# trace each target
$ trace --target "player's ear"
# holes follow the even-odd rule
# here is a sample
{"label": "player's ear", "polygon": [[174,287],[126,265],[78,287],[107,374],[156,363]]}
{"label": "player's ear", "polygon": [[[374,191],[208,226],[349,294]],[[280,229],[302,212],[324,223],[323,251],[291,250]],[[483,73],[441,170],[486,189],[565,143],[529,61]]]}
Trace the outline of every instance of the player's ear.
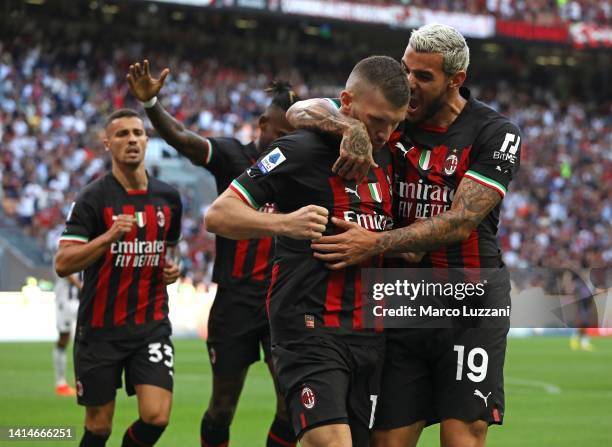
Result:
{"label": "player's ear", "polygon": [[353,95],[350,91],[346,90],[343,90],[340,95],[341,106],[343,110],[345,112],[350,114],[352,106],[353,99]]}
{"label": "player's ear", "polygon": [[460,88],[463,84],[466,78],[466,72],[464,71],[459,71],[450,77],[449,87],[454,89],[455,88]]}
{"label": "player's ear", "polygon": [[263,132],[265,129],[269,124],[269,119],[268,117],[265,113],[261,115],[260,116],[258,120],[258,125]]}
{"label": "player's ear", "polygon": [[257,124],[261,127],[267,126],[270,121],[270,120],[266,115],[265,113],[259,116],[259,121],[258,119]]}
{"label": "player's ear", "polygon": [[103,144],[106,152],[107,151],[108,152],[110,150],[109,141],[107,138],[104,138],[103,140]]}

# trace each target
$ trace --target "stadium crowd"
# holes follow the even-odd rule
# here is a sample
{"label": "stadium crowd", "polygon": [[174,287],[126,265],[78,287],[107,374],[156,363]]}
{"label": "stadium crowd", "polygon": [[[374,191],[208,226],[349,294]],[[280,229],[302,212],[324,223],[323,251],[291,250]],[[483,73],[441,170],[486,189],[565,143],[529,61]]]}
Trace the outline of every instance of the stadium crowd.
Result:
{"label": "stadium crowd", "polygon": [[[137,60],[140,50],[136,44],[128,51],[115,50],[111,57],[95,49],[90,40],[75,40],[61,55],[47,42],[19,38],[9,42],[0,42],[0,151],[3,212],[17,220],[23,229],[49,251],[53,250],[70,205],[80,188],[107,169],[101,138],[102,118],[114,109],[126,106],[142,109],[128,94],[125,77],[129,63]],[[523,155],[519,177],[504,200],[500,236],[507,263],[513,267],[599,265],[612,262],[612,165],[611,102],[571,99],[560,101],[551,91],[534,87],[528,90],[499,82],[495,85],[472,86],[475,95],[508,116],[522,128],[524,135]],[[156,74],[165,66],[171,67],[173,74],[166,83],[161,100],[171,113],[195,131],[207,136],[236,136],[245,142],[253,138],[255,119],[266,104],[265,86],[271,80],[272,72],[231,68],[218,58],[190,59],[171,52],[159,52],[152,61]],[[186,266],[198,283],[214,256],[214,239],[203,229],[202,211],[191,209],[189,191],[182,191],[185,204],[183,255],[187,258]],[[308,68],[297,66],[278,74],[290,80],[301,97],[333,94],[328,82],[319,84],[311,76],[307,87],[305,80]],[[331,71],[327,75],[340,81],[346,73]]]}
{"label": "stadium crowd", "polygon": [[596,23],[602,25],[612,25],[612,3],[606,0],[602,1],[593,0],[455,0],[353,0],[362,3],[373,3],[386,5],[395,4],[425,8],[434,10],[475,14],[490,14],[500,19],[522,21],[542,25],[557,25],[564,22],[583,22]]}

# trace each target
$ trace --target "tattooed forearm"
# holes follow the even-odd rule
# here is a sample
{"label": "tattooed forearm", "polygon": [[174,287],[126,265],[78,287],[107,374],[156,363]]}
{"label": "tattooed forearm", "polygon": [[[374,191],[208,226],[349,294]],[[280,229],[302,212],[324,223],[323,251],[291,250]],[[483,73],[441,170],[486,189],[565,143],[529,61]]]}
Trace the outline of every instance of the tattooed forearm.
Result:
{"label": "tattooed forearm", "polygon": [[416,222],[410,226],[386,232],[380,233],[378,239],[378,247],[380,252],[391,251],[395,252],[414,251],[432,251],[451,244],[464,241],[478,225],[501,200],[498,192],[465,177],[461,182],[456,193],[451,209],[436,216]]}
{"label": "tattooed forearm", "polygon": [[343,137],[340,150],[357,157],[370,155],[372,151],[371,143],[367,129],[363,123],[340,112],[335,105],[324,99],[317,98],[298,102],[289,108],[286,115],[288,120],[295,128],[299,128],[312,130],[334,134]]}
{"label": "tattooed forearm", "polygon": [[286,115],[288,120],[294,127],[332,133],[341,136],[357,121],[341,113],[334,104],[324,99],[316,98],[297,102],[289,108]]}
{"label": "tattooed forearm", "polygon": [[369,156],[372,152],[371,142],[366,127],[358,120],[354,125],[350,126],[344,135],[339,149],[355,156]]}

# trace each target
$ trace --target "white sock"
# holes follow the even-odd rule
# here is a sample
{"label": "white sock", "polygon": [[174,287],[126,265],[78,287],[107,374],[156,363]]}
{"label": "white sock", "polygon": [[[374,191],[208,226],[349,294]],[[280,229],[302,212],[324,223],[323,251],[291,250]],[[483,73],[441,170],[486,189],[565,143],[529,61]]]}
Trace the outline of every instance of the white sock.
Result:
{"label": "white sock", "polygon": [[53,359],[55,374],[56,382],[56,386],[66,384],[66,377],[65,377],[67,361],[66,349],[62,349],[56,346],[55,346],[53,350]]}

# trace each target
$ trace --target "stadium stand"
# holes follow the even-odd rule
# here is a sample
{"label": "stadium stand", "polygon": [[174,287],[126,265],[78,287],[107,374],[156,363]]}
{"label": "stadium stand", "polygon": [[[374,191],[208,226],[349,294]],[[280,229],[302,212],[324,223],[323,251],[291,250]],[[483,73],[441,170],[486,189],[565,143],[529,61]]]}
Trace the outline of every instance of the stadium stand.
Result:
{"label": "stadium stand", "polygon": [[441,11],[458,12],[473,14],[479,14],[488,13],[507,20],[518,20],[545,25],[553,25],[565,22],[575,22],[582,21],[610,25],[612,21],[612,6],[609,1],[586,0],[535,0],[531,1],[509,0],[397,0],[393,1],[385,0],[351,0],[358,3],[388,5],[393,4],[418,7]]}
{"label": "stadium stand", "polygon": [[[352,41],[348,32],[332,39],[334,45],[322,38],[306,40],[290,23],[255,31],[263,36],[257,46],[245,40],[250,31],[231,34],[226,28],[234,19],[218,15],[205,19],[208,26],[200,35],[192,28],[169,27],[162,36],[151,32],[151,24],[143,24],[143,38],[137,39],[128,27],[126,15],[118,15],[114,33],[96,40],[95,34],[105,24],[90,16],[91,26],[84,23],[63,34],[61,20],[49,21],[43,34],[37,17],[23,19],[17,37],[2,33],[0,44],[0,159],[2,163],[2,211],[51,254],[69,206],[78,190],[105,170],[105,156],[100,140],[100,118],[113,109],[125,106],[140,107],[128,94],[124,77],[129,64],[147,55],[156,73],[168,65],[173,74],[164,88],[161,101],[180,120],[202,135],[235,135],[246,142],[254,135],[253,121],[265,105],[264,87],[275,76],[288,78],[302,97],[335,94],[352,61],[381,47]],[[479,63],[476,48],[469,84],[477,96],[507,115],[523,129],[525,140],[521,172],[505,202],[500,236],[508,265],[516,267],[564,265],[600,265],[612,261],[612,200],[611,103],[609,90],[582,89],[586,82],[597,83],[597,73],[587,81],[567,72],[567,82],[557,85],[549,84],[547,71],[536,64],[522,62],[518,50],[507,47],[497,57],[508,71],[505,82],[492,82],[485,63]],[[182,190],[188,216],[184,221],[184,253],[188,270],[196,273],[198,282],[214,255],[214,243],[201,224],[206,203],[193,203],[190,190]],[[497,1],[443,1],[426,2],[428,7],[446,10],[488,10],[507,17],[524,16],[527,2]],[[571,8],[581,8],[580,16],[608,24],[610,20],[609,2],[563,2],[539,1],[537,10],[571,19]],[[228,37],[216,47],[210,43],[216,32]],[[388,53],[406,45],[403,36]],[[277,53],[279,35],[284,37],[283,52]],[[424,7],[421,1],[398,3]],[[324,71],[312,68],[326,66]]]}

